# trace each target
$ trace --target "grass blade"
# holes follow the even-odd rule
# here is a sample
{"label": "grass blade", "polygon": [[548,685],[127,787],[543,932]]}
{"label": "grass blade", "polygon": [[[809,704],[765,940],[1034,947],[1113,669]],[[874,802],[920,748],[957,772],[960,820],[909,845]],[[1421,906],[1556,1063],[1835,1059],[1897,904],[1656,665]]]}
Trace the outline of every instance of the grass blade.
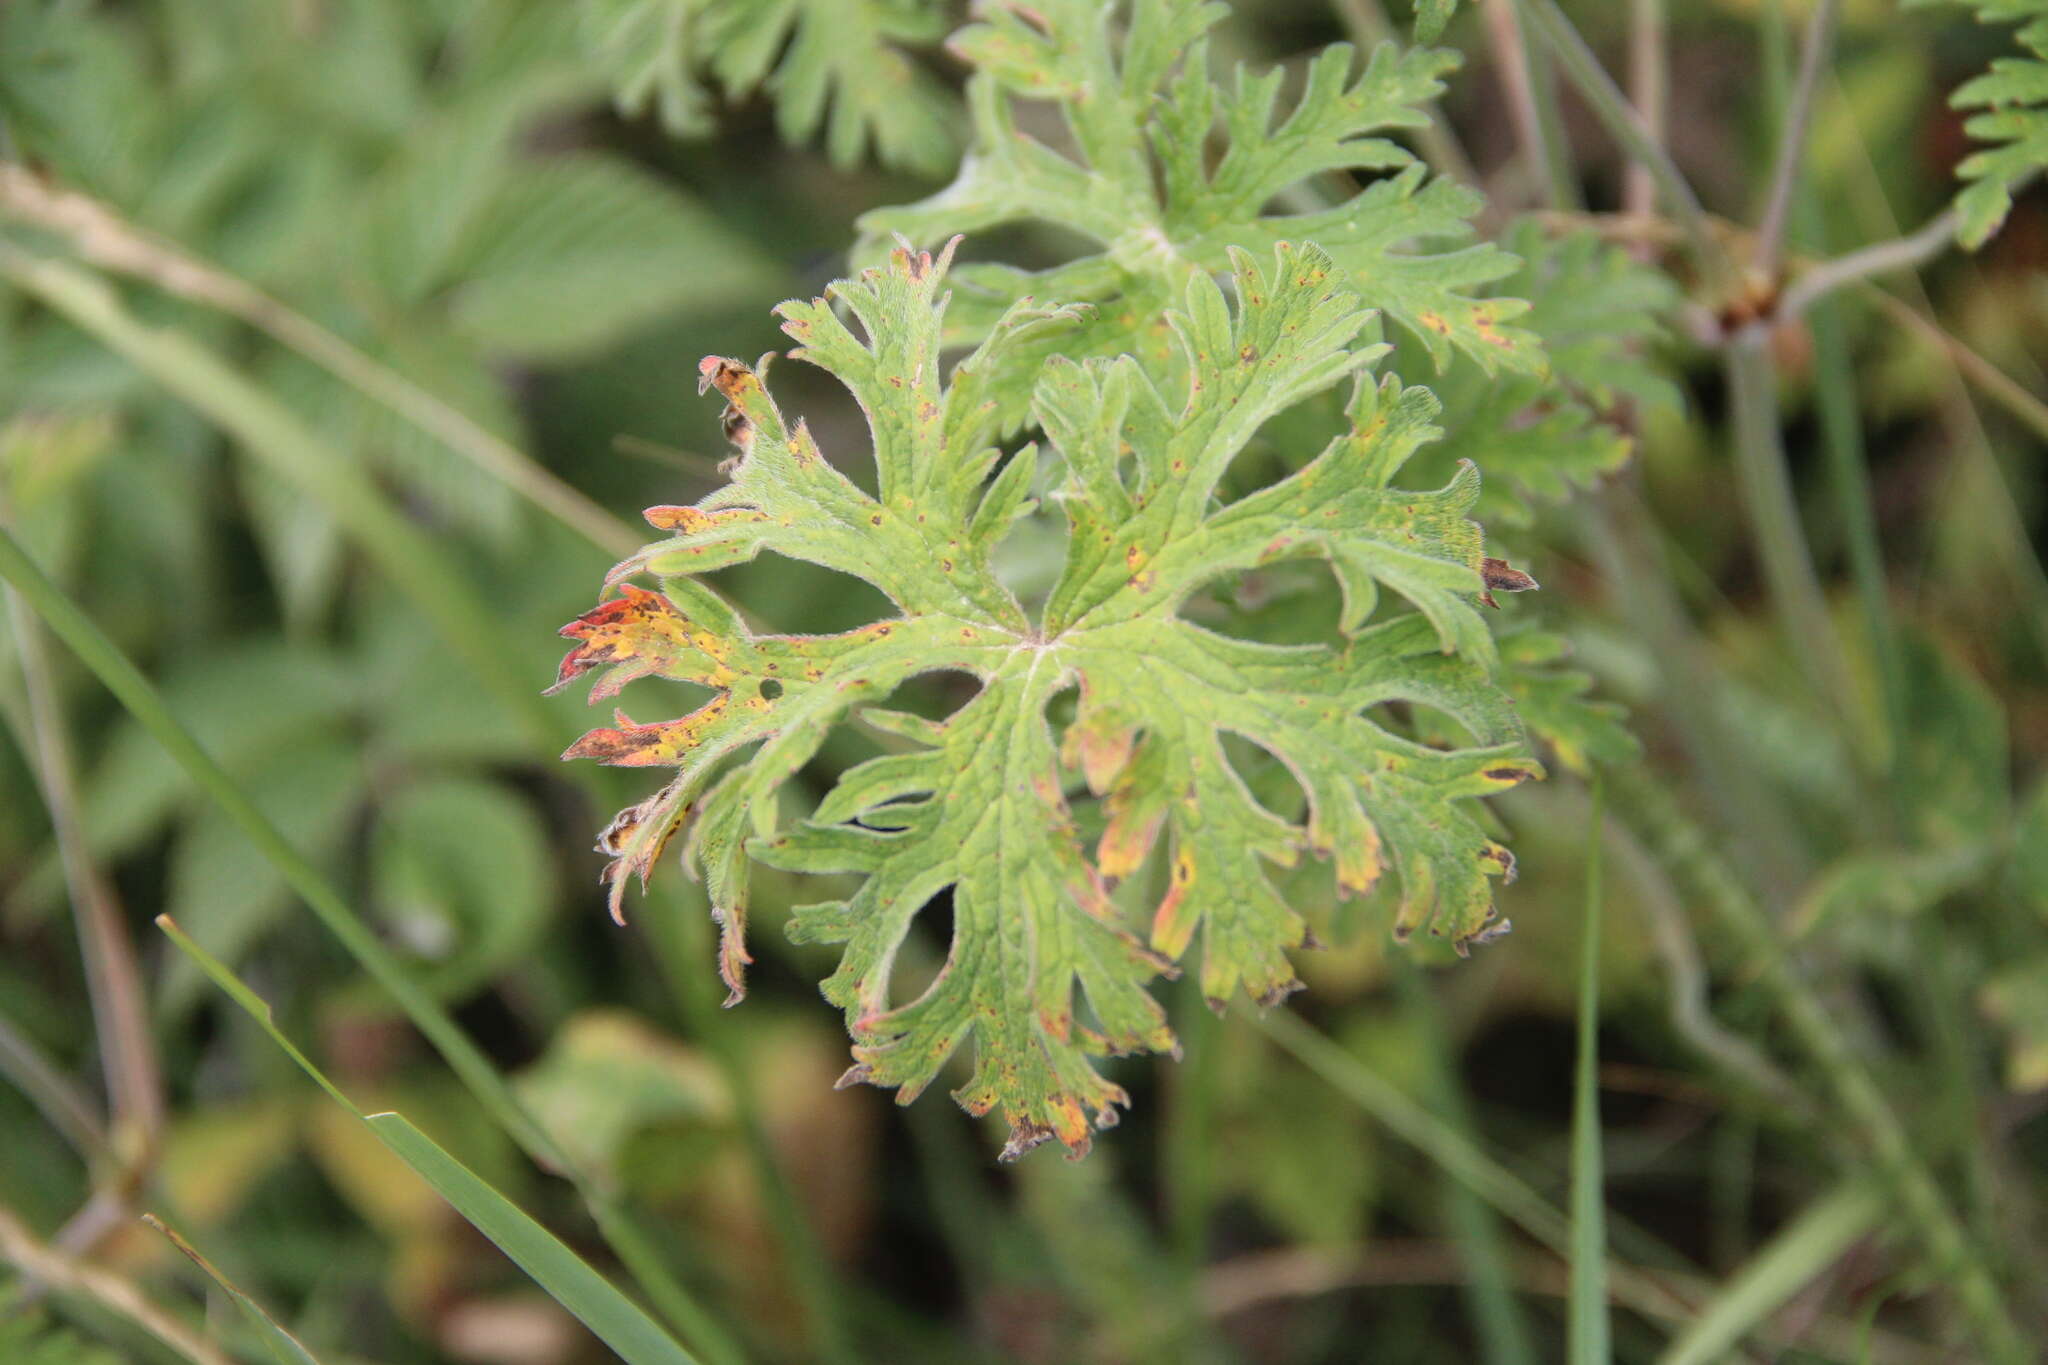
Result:
{"label": "grass blade", "polygon": [[239,1288],[182,1236],[154,1215],[145,1213],[143,1221],[162,1234],[235,1302],[265,1345],[269,1355],[279,1365],[321,1365],[316,1357],[294,1336],[280,1325],[250,1296]]}
{"label": "grass blade", "polygon": [[696,1365],[695,1358],[667,1335],[648,1315],[558,1239],[397,1113],[364,1114],[277,1027],[271,1007],[219,960],[194,943],[165,915],[156,921],[166,934],[288,1054],[292,1060],[339,1104],[364,1121],[378,1138],[466,1219],[630,1365]]}
{"label": "grass blade", "polygon": [[[1259,1025],[1278,1045],[1446,1173],[1559,1257],[1569,1259],[1572,1241],[1572,1223],[1547,1197],[1488,1155],[1474,1141],[1398,1089],[1342,1047],[1283,1009],[1260,1016]],[[1651,1317],[1691,1316],[1691,1304],[1652,1273],[1610,1263],[1606,1274],[1615,1299]]]}
{"label": "grass blade", "polygon": [[305,858],[181,724],[153,686],[75,603],[53,584],[4,526],[0,526],[0,573],[205,793],[222,808],[357,962],[385,989],[495,1120],[539,1164],[575,1182],[607,1240],[665,1314],[715,1361],[735,1361],[741,1356],[728,1335],[665,1268],[631,1215],[583,1178],[557,1143],[527,1112],[496,1069],[443,1007],[428,994],[324,876]]}
{"label": "grass blade", "polygon": [[1858,1184],[1845,1186],[1808,1207],[1741,1268],[1669,1346],[1657,1365],[1704,1365],[1727,1358],[1740,1341],[1840,1257],[1856,1241],[1871,1231],[1884,1211],[1883,1201],[1872,1187]]}
{"label": "grass blade", "polygon": [[1568,1359],[1574,1365],[1605,1365],[1611,1357],[1607,1303],[1604,1183],[1598,1085],[1599,978],[1601,935],[1604,785],[1597,773],[1592,779],[1586,866],[1586,899],[1583,919],[1572,1146],[1570,1293],[1568,1305]]}
{"label": "grass blade", "polygon": [[444,1199],[630,1365],[693,1365],[694,1358],[662,1331],[649,1316],[547,1230],[433,1142],[400,1114],[387,1112],[365,1116],[365,1122],[387,1146],[426,1180]]}
{"label": "grass blade", "polygon": [[[1467,1273],[1461,1289],[1484,1358],[1491,1365],[1534,1365],[1537,1356],[1525,1315],[1515,1297],[1510,1252],[1499,1217],[1466,1185],[1455,1180],[1445,1183],[1445,1202],[1448,1225]],[[1435,1111],[1460,1134],[1471,1139],[1476,1131],[1468,1096],[1455,1066],[1444,1008],[1432,993],[1422,967],[1407,957],[1396,958],[1394,975],[1404,1009],[1421,1022],[1425,1039],[1425,1094]]]}

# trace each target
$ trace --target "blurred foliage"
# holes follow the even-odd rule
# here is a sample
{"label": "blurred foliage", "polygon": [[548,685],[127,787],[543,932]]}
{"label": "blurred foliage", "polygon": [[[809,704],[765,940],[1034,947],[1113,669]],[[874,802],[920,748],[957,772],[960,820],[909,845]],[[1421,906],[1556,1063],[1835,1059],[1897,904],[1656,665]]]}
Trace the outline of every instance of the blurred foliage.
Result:
{"label": "blurred foliage", "polygon": [[[1561,1360],[1563,1271],[1504,1186],[1453,1180],[1461,1140],[1561,1209],[1567,1160],[1587,772],[1610,779],[1601,1048],[1615,1359],[1643,1362],[1842,1181],[1923,1170],[2021,1323],[2048,1321],[2048,589],[2041,568],[2048,220],[2039,184],[2039,6],[1845,4],[1792,213],[1786,272],[1905,234],[1955,201],[1974,251],[1842,293],[1768,335],[1792,496],[1823,588],[1842,684],[1817,694],[1775,616],[1729,458],[1729,396],[1669,223],[1549,206],[1517,136],[1514,66],[1483,4],[1235,0],[1207,33],[1209,69],[1276,72],[1214,95],[1150,84],[1116,105],[1123,131],[1220,124],[1199,153],[1142,143],[1115,213],[1071,89],[1030,88],[1017,61],[1076,8],[899,0],[122,0],[21,0],[0,9],[0,162],[95,203],[179,260],[257,288],[613,511],[689,503],[724,485],[718,405],[692,393],[696,359],[781,345],[770,309],[878,257],[890,232],[967,235],[948,325],[967,342],[1020,293],[1149,329],[1194,273],[1382,202],[1428,213],[1355,250],[1355,285],[1387,313],[1385,369],[1437,394],[1444,433],[1403,476],[1433,488],[1474,459],[1489,545],[1542,582],[1498,617],[1503,684],[1553,775],[1488,803],[1522,875],[1498,897],[1516,932],[1465,961],[1389,944],[1392,892],[1338,901],[1327,868],[1277,869],[1276,890],[1327,947],[1290,955],[1308,989],[1289,1006],[1384,1089],[1372,1113],[1282,1052],[1245,1010],[1210,1022],[1192,985],[1167,986],[1185,1055],[1102,1064],[1135,1101],[1122,1129],[1079,1166],[1042,1154],[999,1170],[991,1137],[944,1106],[833,1088],[847,1040],[814,991],[833,953],[787,941],[792,905],[855,894],[854,880],[755,871],[752,994],[725,1013],[704,897],[670,875],[621,929],[607,920],[590,833],[637,785],[543,751],[500,694],[554,679],[558,639],[615,558],[248,313],[96,253],[106,242],[0,196],[0,264],[59,259],[104,278],[150,330],[200,344],[297,416],[456,564],[524,673],[482,677],[340,518],[75,324],[0,278],[0,518],[150,677],[233,776],[375,923],[594,1184],[644,1215],[656,1254],[750,1360],[1055,1361]],[[393,1108],[622,1285],[630,1276],[576,1188],[528,1161],[254,853],[66,653],[41,651],[77,771],[81,824],[139,954],[166,1115],[159,1134],[104,1087],[113,1045],[46,807],[15,614],[0,650],[0,1211],[241,1361],[267,1358],[220,1288],[130,1214],[156,1210],[323,1362],[583,1362],[604,1352],[148,927],[167,912],[275,1005],[280,1023],[365,1110]],[[1806,5],[1721,0],[1669,11],[1670,149],[1740,255],[1775,163]],[[1737,1360],[1987,1359],[1953,1262],[1930,1260],[1923,1207],[1888,1190],[1886,1218],[1754,1324]],[[176,1360],[138,1321],[71,1283],[31,1283],[12,1240],[0,1262],[0,1362]],[[1189,601],[1190,621],[1276,646],[1330,640],[1344,607],[1320,565],[1242,568]],[[890,609],[858,579],[767,555],[709,579],[745,616],[800,635],[854,629]],[[776,397],[856,485],[877,489],[862,412],[825,374],[783,362]],[[1336,393],[1265,422],[1220,489],[1227,502],[1296,474],[1346,420]],[[1413,323],[1445,301],[1498,303],[1530,359],[1492,371]],[[781,814],[793,822],[896,738],[844,727],[791,778]],[[1561,103],[1576,185],[1599,211],[1619,203],[1624,163],[1583,102]],[[1148,196],[1221,224],[1170,280],[1130,236]],[[992,571],[1028,598],[1060,574],[1059,519],[1021,519]],[[1626,72],[1629,5],[1566,5],[1610,70]],[[1293,778],[1268,756],[1225,746],[1252,799],[1289,814]],[[911,996],[944,961],[946,922],[914,931],[894,965]],[[958,675],[931,676],[888,703],[936,721],[973,695]],[[1423,167],[1422,104],[1465,149],[1476,183]],[[1839,1084],[1846,1064],[1898,1118],[1889,1158]],[[1785,1002],[1785,972],[1842,1044],[1820,1055]],[[1135,925],[1169,884],[1156,858],[1118,892]],[[1419,1147],[1388,1119],[1404,1099],[1446,1125]],[[1272,134],[1308,97],[1314,150]],[[1397,718],[1422,742],[1465,742],[1420,710]],[[1398,109],[1348,104],[1401,70]],[[1463,66],[1408,49],[1438,27]],[[1107,817],[1077,799],[1077,835],[1093,846]],[[1378,67],[1333,43],[1399,42]],[[1786,957],[1736,930],[1751,906]],[[1150,346],[1126,331],[1090,354]]]}

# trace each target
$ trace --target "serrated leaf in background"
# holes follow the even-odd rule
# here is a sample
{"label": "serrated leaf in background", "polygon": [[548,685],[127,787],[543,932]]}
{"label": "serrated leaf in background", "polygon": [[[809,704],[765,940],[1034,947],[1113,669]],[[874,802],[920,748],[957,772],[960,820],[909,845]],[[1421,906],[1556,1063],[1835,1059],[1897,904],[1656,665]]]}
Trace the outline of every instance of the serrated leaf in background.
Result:
{"label": "serrated leaf in background", "polygon": [[950,8],[939,0],[584,0],[578,15],[586,50],[609,71],[620,111],[637,116],[653,108],[669,133],[702,136],[714,127],[705,80],[714,76],[727,98],[737,101],[764,87],[775,97],[779,130],[792,145],[809,142],[823,129],[827,156],[840,169],[857,165],[870,148],[883,165],[930,174],[945,172],[957,155],[956,102],[949,90],[901,49],[933,44],[943,32]]}
{"label": "serrated leaf in background", "polygon": [[1972,138],[1995,145],[1972,153],[1956,170],[1967,184],[1954,198],[1959,217],[1957,239],[1968,249],[1978,248],[2000,228],[2011,208],[2013,187],[2048,168],[2048,0],[1908,0],[1909,5],[1962,4],[1973,11],[1981,24],[2017,24],[2014,39],[2030,56],[1994,58],[1988,71],[1954,90],[1949,102],[1956,110],[1975,111],[1966,121],[1965,130]]}
{"label": "serrated leaf in background", "polygon": [[[1428,454],[1432,470],[1448,470],[1459,458],[1479,462],[1488,475],[1480,506],[1481,517],[1519,524],[1529,522],[1540,504],[1559,501],[1623,466],[1634,444],[1617,422],[1620,407],[1678,410],[1683,403],[1656,355],[1679,297],[1666,275],[1584,229],[1553,235],[1538,221],[1523,218],[1504,232],[1502,243],[1522,264],[1495,287],[1531,303],[1522,323],[1540,339],[1549,367],[1544,375],[1491,375],[1457,365],[1431,382],[1444,404],[1445,440]],[[1410,372],[1421,362],[1418,343],[1404,339],[1396,355]]]}
{"label": "serrated leaf in background", "polygon": [[[1382,46],[1363,62],[1347,43],[1326,47],[1311,64],[1295,104],[1275,120],[1281,73],[1239,70],[1234,84],[1212,83],[1203,33],[1224,12],[1221,6],[1186,0],[1148,0],[1128,8],[1129,35],[1119,43],[1100,6],[1076,0],[1025,6],[1005,1],[982,9],[983,21],[954,35],[950,48],[978,68],[969,85],[975,142],[954,183],[921,203],[869,212],[861,220],[868,255],[895,233],[924,245],[1002,225],[1035,223],[1089,243],[1090,253],[1035,273],[1002,266],[963,267],[949,328],[959,342],[978,339],[1007,306],[1026,296],[1095,305],[1097,316],[1073,355],[1132,354],[1170,364],[1175,352],[1161,321],[1195,271],[1222,272],[1232,247],[1265,252],[1282,241],[1315,242],[1335,258],[1341,283],[1417,338],[1440,367],[1462,353],[1489,373],[1541,373],[1543,362],[1518,300],[1472,295],[1512,272],[1515,262],[1489,243],[1473,243],[1469,219],[1481,202],[1475,191],[1428,175],[1410,152],[1384,135],[1426,122],[1418,107],[1438,95],[1456,54]],[[1334,207],[1271,215],[1273,201],[1314,202],[1321,176],[1344,172],[1390,172]],[[1075,155],[1064,153],[1018,127],[1022,101],[1057,100]],[[1211,158],[1210,138],[1219,122],[1228,138],[1220,159]],[[1009,406],[1005,426],[1024,415]]]}

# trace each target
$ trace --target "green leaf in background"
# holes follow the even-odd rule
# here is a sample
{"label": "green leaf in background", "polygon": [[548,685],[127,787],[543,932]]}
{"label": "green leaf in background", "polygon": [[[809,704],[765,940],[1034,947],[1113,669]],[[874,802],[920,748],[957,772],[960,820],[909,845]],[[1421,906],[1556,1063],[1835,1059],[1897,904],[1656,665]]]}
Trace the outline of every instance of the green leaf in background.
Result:
{"label": "green leaf in background", "polygon": [[1835,1268],[1847,1251],[1889,1220],[1887,1202],[1871,1187],[1860,1183],[1843,1187],[1815,1201],[1793,1218],[1724,1285],[1659,1357],[1659,1365],[1710,1365],[1730,1359],[1744,1339],[1806,1286]]}
{"label": "green leaf in background", "polygon": [[[939,287],[947,261],[911,251],[830,290],[867,332],[858,339],[824,298],[780,310],[801,358],[832,371],[859,397],[873,436],[880,495],[871,498],[826,461],[803,422],[788,426],[752,370],[711,356],[701,370],[729,401],[727,424],[742,452],[730,483],[692,507],[651,508],[649,522],[676,532],[613,570],[662,578],[666,596],[630,585],[562,631],[580,643],[561,664],[560,682],[608,665],[593,701],[651,674],[717,689],[693,714],[592,730],[567,753],[622,766],[677,768],[667,787],[621,814],[603,836],[616,908],[629,876],[644,879],[678,828],[695,819],[689,855],[710,882],[725,933],[724,974],[737,998],[744,951],[741,851],[789,871],[866,874],[852,899],[795,909],[794,936],[847,946],[825,994],[845,1011],[857,1065],[847,1074],[915,1097],[971,1035],[978,1065],[956,1098],[975,1115],[1003,1109],[1011,1158],[1054,1136],[1078,1154],[1126,1096],[1096,1071],[1090,1056],[1174,1046],[1146,982],[1202,942],[1201,992],[1219,1005],[1240,990],[1269,1003],[1298,987],[1286,954],[1308,931],[1266,875],[1306,851],[1334,860],[1339,893],[1365,892],[1390,868],[1402,887],[1396,933],[1424,929],[1463,948],[1499,932],[1490,887],[1514,865],[1466,804],[1538,774],[1508,700],[1488,679],[1495,651],[1477,607],[1486,594],[1473,469],[1431,493],[1389,487],[1405,460],[1436,435],[1430,394],[1360,373],[1387,348],[1351,345],[1367,316],[1319,247],[1279,245],[1268,268],[1233,252],[1236,315],[1206,273],[1193,274],[1172,327],[1183,398],[1135,359],[1046,362],[1033,405],[1064,470],[1055,495],[1069,523],[1065,568],[1036,623],[993,572],[991,553],[1023,506],[1036,455],[985,448],[1000,419],[1005,356],[1072,322],[1024,303],[942,384]],[[870,580],[901,614],[838,636],[753,635],[693,574],[753,558],[764,549]],[[1341,645],[1269,646],[1209,633],[1177,614],[1182,602],[1222,574],[1302,557],[1329,562],[1346,596]],[[907,678],[943,668],[973,674],[982,690],[943,723],[869,710],[868,717],[917,746],[853,767],[799,829],[778,830],[777,793],[858,703],[882,700]],[[1351,428],[1295,474],[1216,510],[1214,491],[1247,442],[1276,413],[1349,379]],[[956,927],[945,970],[914,1000],[891,994],[892,964],[918,910],[949,889]],[[1091,864],[1078,844],[1047,706],[1077,682],[1081,696],[1063,758],[1105,802],[1110,821]],[[1104,883],[1138,872],[1164,841],[1172,875],[1144,944],[1119,923]],[[1279,757],[1293,777],[1298,826],[1254,800],[1223,749],[1227,733]],[[1450,715],[1476,743],[1442,751],[1399,737],[1368,714],[1396,698]],[[1383,587],[1418,608],[1370,625]],[[728,758],[762,746],[716,781]]]}
{"label": "green leaf in background", "polygon": [[[1240,70],[1233,84],[1212,83],[1203,34],[1226,10],[1197,0],[1136,0],[1123,41],[1094,0],[1002,1],[982,7],[983,22],[955,34],[950,48],[977,68],[969,86],[975,143],[954,183],[921,203],[872,211],[860,220],[869,251],[895,233],[921,245],[1011,224],[1040,224],[1088,245],[1064,264],[1036,272],[995,265],[962,266],[950,329],[957,341],[979,340],[1010,305],[1027,296],[1095,305],[1094,321],[1062,351],[1075,357],[1135,354],[1154,364],[1171,364],[1176,352],[1164,320],[1194,273],[1227,271],[1229,250],[1269,251],[1280,241],[1313,241],[1331,254],[1338,282],[1416,337],[1439,367],[1461,352],[1488,373],[1540,373],[1543,361],[1519,300],[1471,295],[1514,271],[1514,259],[1489,244],[1471,242],[1477,192],[1427,173],[1414,156],[1384,134],[1425,124],[1418,106],[1438,96],[1456,54],[1383,45],[1363,62],[1348,44],[1329,45],[1310,63],[1300,97],[1276,122],[1281,73]],[[1269,214],[1272,202],[1311,203],[1323,178],[1342,172],[1392,172],[1333,207]],[[1058,151],[1019,124],[1025,102],[1056,100],[1076,154]],[[1020,397],[1004,406],[1005,427],[1024,416]],[[1227,137],[1218,159],[1210,135],[1219,121]]]}
{"label": "green leaf in background", "polygon": [[1457,7],[1458,0],[1414,0],[1414,38],[1417,43],[1430,43],[1438,40]]}
{"label": "green leaf in background", "polygon": [[299,1340],[277,1323],[263,1307],[231,1281],[182,1236],[154,1215],[144,1215],[144,1221],[163,1235],[231,1298],[262,1342],[274,1365],[320,1365]]}
{"label": "green leaf in background", "polygon": [[451,328],[483,351],[555,362],[594,351],[687,304],[702,311],[724,308],[772,288],[775,275],[759,252],[704,209],[622,160],[587,151],[548,157],[506,181],[482,204],[455,257],[448,301]]}
{"label": "green leaf in background", "polygon": [[[1518,321],[1541,340],[1549,372],[1492,375],[1467,366],[1455,366],[1432,383],[1444,406],[1445,441],[1430,453],[1431,468],[1449,470],[1458,459],[1473,459],[1488,473],[1479,511],[1484,519],[1527,523],[1541,503],[1557,502],[1622,467],[1634,443],[1610,418],[1624,402],[1637,411],[1680,408],[1679,392],[1658,363],[1657,350],[1679,298],[1667,275],[1584,229],[1552,235],[1538,220],[1521,219],[1503,235],[1502,245],[1523,263],[1493,287],[1530,302],[1530,311]],[[1411,373],[1420,362],[1420,344],[1404,339],[1397,363]]]}
{"label": "green leaf in background", "polygon": [[2018,24],[2014,39],[2030,56],[1995,58],[1988,71],[1955,90],[1949,103],[1958,110],[1975,111],[1965,123],[1965,131],[1978,140],[1995,144],[1964,159],[1956,173],[1969,184],[1955,196],[1960,221],[1956,237],[1966,248],[1977,249],[2000,228],[2011,208],[2014,187],[2048,169],[2048,0],[1908,0],[1913,5],[1962,4],[1973,10],[1982,24]]}
{"label": "green leaf in background", "polygon": [[113,1350],[95,1344],[65,1328],[51,1325],[39,1309],[0,1313],[0,1360],[10,1365],[124,1365],[122,1357]]}
{"label": "green leaf in background", "polygon": [[2048,1089],[2048,954],[2001,969],[1983,984],[1977,1001],[1984,1014],[2003,1028],[2006,1034],[2005,1084],[2012,1092],[2024,1094]]}
{"label": "green leaf in background", "polygon": [[336,1102],[362,1119],[381,1140],[466,1219],[630,1365],[694,1365],[694,1358],[656,1325],[648,1315],[559,1240],[395,1112],[365,1115],[277,1028],[270,1007],[219,961],[204,951],[167,918],[159,918],[159,927]]}
{"label": "green leaf in background", "polygon": [[660,1124],[686,1120],[724,1126],[733,1120],[732,1098],[716,1065],[694,1049],[675,1042],[626,1010],[602,1009],[581,1013],[564,1023],[545,1055],[516,1079],[517,1092],[560,1143],[588,1169],[610,1179],[618,1179],[620,1155],[635,1132]]}
{"label": "green leaf in background", "polygon": [[394,934],[421,962],[420,981],[443,999],[462,999],[532,950],[554,900],[554,870],[544,854],[546,830],[528,802],[503,785],[475,778],[440,776],[411,781],[379,804],[370,849],[371,899]]}
{"label": "green leaf in background", "polygon": [[1532,738],[1553,752],[1562,766],[1583,777],[1589,775],[1594,765],[1629,762],[1641,755],[1641,744],[1627,728],[1625,710],[1615,703],[1587,697],[1594,680],[1585,672],[1553,667],[1569,656],[1569,643],[1555,634],[1526,629],[1503,633],[1499,643],[1502,666],[1499,682],[1513,699],[1519,719]]}
{"label": "green leaf in background", "polygon": [[586,49],[610,72],[620,111],[637,116],[652,106],[670,133],[700,136],[713,128],[704,80],[714,76],[729,99],[740,100],[764,86],[776,99],[778,127],[787,142],[806,143],[824,129],[827,155],[841,169],[856,165],[870,146],[882,164],[929,174],[943,173],[955,160],[957,107],[950,93],[901,49],[934,44],[943,31],[949,7],[940,0],[583,0],[579,18]]}
{"label": "green leaf in background", "polygon": [[[234,820],[214,805],[196,808],[181,829],[171,853],[166,910],[214,953],[232,962],[240,962],[259,939],[283,917],[291,896],[285,877],[244,835]],[[365,799],[367,777],[360,754],[333,731],[310,742],[295,743],[237,776],[260,808],[277,812],[278,829],[290,843],[322,866],[331,866]],[[155,1001],[160,1019],[172,1019],[193,1005],[204,980],[189,963],[172,962]]]}

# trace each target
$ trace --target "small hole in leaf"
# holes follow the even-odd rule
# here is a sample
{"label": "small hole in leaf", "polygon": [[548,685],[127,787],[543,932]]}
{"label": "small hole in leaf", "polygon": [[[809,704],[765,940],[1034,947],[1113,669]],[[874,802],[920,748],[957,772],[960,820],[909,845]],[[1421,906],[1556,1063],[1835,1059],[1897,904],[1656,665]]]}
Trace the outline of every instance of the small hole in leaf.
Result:
{"label": "small hole in leaf", "polygon": [[772,678],[766,678],[759,683],[759,694],[763,699],[771,701],[775,700],[782,696],[784,689],[783,685],[779,680]]}

